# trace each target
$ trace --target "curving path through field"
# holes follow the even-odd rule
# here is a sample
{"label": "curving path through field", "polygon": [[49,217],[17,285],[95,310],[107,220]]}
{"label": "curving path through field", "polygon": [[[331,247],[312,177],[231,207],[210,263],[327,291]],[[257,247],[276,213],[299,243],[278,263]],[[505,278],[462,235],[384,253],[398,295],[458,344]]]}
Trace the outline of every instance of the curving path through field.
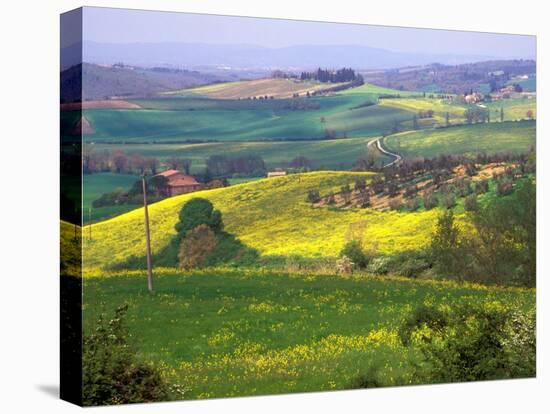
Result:
{"label": "curving path through field", "polygon": [[382,141],[383,137],[379,137],[369,142],[368,141],[367,147],[372,145],[376,145],[377,149],[382,153],[389,156],[394,158],[393,161],[387,164],[383,165],[383,169],[391,166],[401,161],[402,160],[402,156],[396,153],[390,151],[382,147]]}

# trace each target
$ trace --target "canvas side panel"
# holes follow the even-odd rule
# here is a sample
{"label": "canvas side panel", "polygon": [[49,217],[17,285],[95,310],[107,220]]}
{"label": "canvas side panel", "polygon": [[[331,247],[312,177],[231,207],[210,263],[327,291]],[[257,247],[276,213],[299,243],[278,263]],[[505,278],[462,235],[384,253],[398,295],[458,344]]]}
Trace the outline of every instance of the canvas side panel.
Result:
{"label": "canvas side panel", "polygon": [[82,87],[82,9],[77,9],[61,15],[60,62],[60,216],[60,308],[61,312],[60,319],[60,398],[78,405],[82,405],[82,255],[81,245],[82,225],[82,111],[81,107]]}

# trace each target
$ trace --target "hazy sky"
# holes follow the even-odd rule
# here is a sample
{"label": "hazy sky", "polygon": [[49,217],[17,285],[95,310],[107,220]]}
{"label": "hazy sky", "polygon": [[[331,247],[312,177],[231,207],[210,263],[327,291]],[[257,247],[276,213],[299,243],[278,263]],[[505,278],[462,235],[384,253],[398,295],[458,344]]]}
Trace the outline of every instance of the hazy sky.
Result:
{"label": "hazy sky", "polygon": [[361,45],[403,52],[413,52],[479,55],[510,58],[519,57],[532,58],[536,56],[535,36],[402,28],[397,27],[296,21],[163,12],[100,8],[84,8],[84,40],[111,43],[142,43],[175,42],[223,44],[253,44],[268,47],[283,47],[293,45],[334,44]]}

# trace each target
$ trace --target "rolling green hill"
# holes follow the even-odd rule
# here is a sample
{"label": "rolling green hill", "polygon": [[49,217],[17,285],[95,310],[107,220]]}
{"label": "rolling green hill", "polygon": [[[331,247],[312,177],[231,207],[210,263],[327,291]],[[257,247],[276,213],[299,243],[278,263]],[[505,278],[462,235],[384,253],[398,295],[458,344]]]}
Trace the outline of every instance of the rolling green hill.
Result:
{"label": "rolling green hill", "polygon": [[308,92],[321,91],[325,89],[341,85],[340,83],[323,83],[315,81],[303,81],[292,79],[269,79],[264,79],[241,81],[218,83],[178,91],[168,92],[167,95],[181,95],[185,96],[194,95],[204,96],[217,99],[244,99],[257,96],[272,96],[276,98],[287,98],[291,97],[295,94],[304,95]]}
{"label": "rolling green hill", "polygon": [[191,171],[194,173],[203,172],[206,165],[205,162],[208,157],[214,155],[240,156],[253,154],[262,156],[268,169],[285,166],[297,156],[304,156],[310,160],[314,168],[335,170],[350,169],[359,156],[366,151],[366,146],[370,138],[350,138],[348,139],[307,141],[247,142],[223,142],[192,144],[135,144],[127,145],[105,144],[93,144],[94,151],[100,152],[106,150],[112,151],[123,150],[130,155],[137,154],[156,157],[162,160],[174,156],[187,158],[192,160]]}
{"label": "rolling green hill", "polygon": [[[185,202],[194,197],[206,197],[222,212],[226,230],[235,235],[244,243],[256,249],[263,255],[281,256],[296,255],[307,257],[336,257],[345,242],[345,234],[356,226],[364,228],[366,240],[375,242],[372,247],[384,253],[416,249],[428,244],[437,213],[437,209],[412,213],[384,212],[367,209],[336,210],[312,207],[306,200],[308,189],[319,189],[322,194],[339,190],[342,185],[353,184],[355,176],[369,177],[371,173],[331,172],[324,171],[260,180],[238,185],[173,197],[151,205],[150,210],[153,251],[158,252],[170,242],[179,211]],[[142,209],[138,209],[109,220],[92,225],[93,241],[84,240],[85,265],[88,269],[124,261],[133,256],[142,256],[145,247]]]}
{"label": "rolling green hill", "polygon": [[502,152],[527,152],[536,144],[536,121],[518,121],[516,122],[497,122],[458,126],[446,128],[405,132],[389,136],[384,139],[384,143],[388,148],[396,151],[405,156],[418,156],[433,157],[443,154],[473,154],[477,152],[495,153]]}
{"label": "rolling green hill", "polygon": [[345,95],[366,94],[387,95],[397,95],[403,97],[410,97],[421,96],[422,94],[418,92],[412,91],[406,91],[395,89],[388,88],[372,84],[373,83],[364,83],[363,85],[340,92],[338,94]]}
{"label": "rolling green hill", "polygon": [[90,109],[83,112],[95,131],[95,134],[85,136],[86,141],[101,142],[155,142],[214,141],[293,140],[344,137],[374,136],[391,131],[396,122],[410,121],[413,115],[409,110],[372,105],[376,100],[376,95],[365,93],[358,93],[353,95],[341,95],[304,99],[309,106],[304,109],[288,109],[289,101],[266,100],[249,102],[230,100],[226,102],[219,100],[210,102],[193,98],[189,102],[173,99],[169,100],[159,99],[156,103],[152,100],[134,102],[156,109],[138,110]]}

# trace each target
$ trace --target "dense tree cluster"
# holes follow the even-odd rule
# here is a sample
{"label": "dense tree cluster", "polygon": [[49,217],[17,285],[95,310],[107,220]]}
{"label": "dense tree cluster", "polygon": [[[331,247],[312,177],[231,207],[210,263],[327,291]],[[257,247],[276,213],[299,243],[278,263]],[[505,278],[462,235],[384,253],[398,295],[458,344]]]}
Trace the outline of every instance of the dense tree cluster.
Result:
{"label": "dense tree cluster", "polygon": [[300,80],[316,80],[320,82],[327,83],[329,82],[332,83],[349,82],[354,81],[360,78],[362,79],[361,75],[355,73],[354,69],[348,68],[342,68],[337,70],[333,70],[325,69],[318,68],[317,71],[309,72],[302,72],[300,76]]}
{"label": "dense tree cluster", "polygon": [[232,157],[224,155],[211,155],[206,161],[207,168],[205,174],[211,178],[219,178],[230,177],[236,174],[251,176],[263,176],[266,172],[266,167],[263,158],[258,155],[251,154],[236,157]]}
{"label": "dense tree cluster", "polygon": [[488,109],[477,106],[470,106],[464,113],[464,117],[469,124],[476,123],[482,123],[490,121],[490,112]]}
{"label": "dense tree cluster", "polygon": [[90,146],[84,146],[82,154],[82,170],[84,174],[90,174],[102,172],[108,172],[138,174],[147,173],[156,174],[159,166],[159,162],[157,158],[153,157],[148,157],[137,154],[128,154],[120,149],[112,152],[107,150],[101,151],[96,151]]}

